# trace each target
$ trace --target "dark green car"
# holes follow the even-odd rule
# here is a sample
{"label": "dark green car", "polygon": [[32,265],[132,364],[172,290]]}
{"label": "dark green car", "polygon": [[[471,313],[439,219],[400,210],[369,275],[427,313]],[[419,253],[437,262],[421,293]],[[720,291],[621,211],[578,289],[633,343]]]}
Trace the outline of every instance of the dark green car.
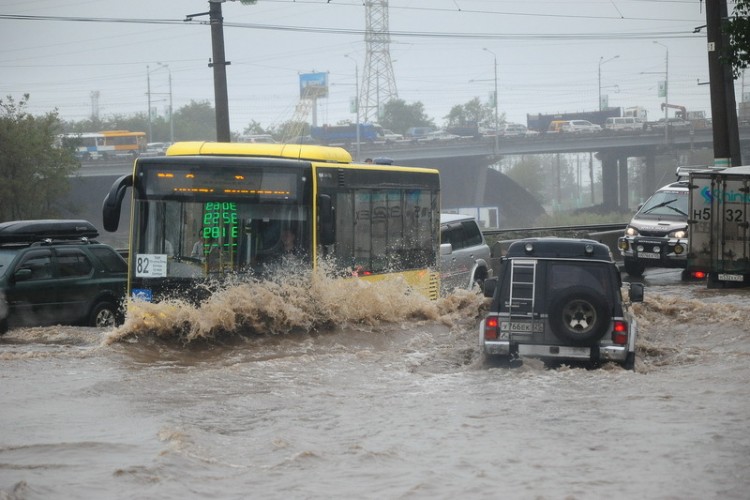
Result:
{"label": "dark green car", "polygon": [[103,327],[116,325],[122,318],[122,304],[125,294],[127,278],[127,262],[111,247],[93,240],[99,233],[90,222],[81,220],[32,220],[0,223],[0,335],[13,327],[64,324]]}

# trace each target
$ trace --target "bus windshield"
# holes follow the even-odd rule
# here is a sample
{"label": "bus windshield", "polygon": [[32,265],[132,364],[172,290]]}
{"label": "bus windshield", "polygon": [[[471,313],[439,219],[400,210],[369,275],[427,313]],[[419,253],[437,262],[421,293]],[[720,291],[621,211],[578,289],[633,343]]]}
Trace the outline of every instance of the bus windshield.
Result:
{"label": "bus windshield", "polygon": [[[165,277],[194,278],[214,274],[257,272],[286,254],[297,256],[309,255],[309,234],[305,234],[309,213],[304,207],[297,205],[284,205],[227,201],[192,201],[178,200],[160,201],[140,200],[135,203],[135,215],[142,222],[134,243],[136,263],[136,277]],[[166,262],[170,257],[170,265],[154,268],[152,263],[161,261]],[[293,240],[295,247],[285,248],[284,238]]]}
{"label": "bus windshield", "polygon": [[[257,271],[287,253],[297,256],[310,255],[311,240],[309,228],[310,208],[303,205],[300,186],[303,181],[299,172],[273,170],[257,166],[251,170],[233,165],[224,165],[220,168],[205,168],[191,164],[161,166],[157,164],[150,168],[143,168],[140,173],[141,187],[134,203],[134,216],[139,225],[132,235],[136,277],[161,278],[194,278],[219,274]],[[284,238],[295,243],[284,249]],[[159,265],[168,260],[171,265]]]}

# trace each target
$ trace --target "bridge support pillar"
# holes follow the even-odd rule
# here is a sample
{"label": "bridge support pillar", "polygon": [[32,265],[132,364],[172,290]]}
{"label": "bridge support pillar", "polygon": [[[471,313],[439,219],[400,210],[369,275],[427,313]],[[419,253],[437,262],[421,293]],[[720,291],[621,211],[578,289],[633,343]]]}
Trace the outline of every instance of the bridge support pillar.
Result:
{"label": "bridge support pillar", "polygon": [[617,156],[610,154],[602,153],[602,205],[606,211],[616,211],[618,208],[618,191]]}
{"label": "bridge support pillar", "polygon": [[487,181],[488,169],[487,167],[481,168],[475,171],[476,175],[476,184],[474,194],[474,206],[485,206],[485,196]]}
{"label": "bridge support pillar", "polygon": [[619,211],[627,211],[629,206],[628,172],[628,158],[624,156],[619,158],[618,162],[619,164]]}
{"label": "bridge support pillar", "polygon": [[656,191],[655,180],[656,176],[655,157],[656,156],[654,151],[649,151],[645,157],[645,172],[642,185],[642,191],[641,196],[644,200],[651,196]]}

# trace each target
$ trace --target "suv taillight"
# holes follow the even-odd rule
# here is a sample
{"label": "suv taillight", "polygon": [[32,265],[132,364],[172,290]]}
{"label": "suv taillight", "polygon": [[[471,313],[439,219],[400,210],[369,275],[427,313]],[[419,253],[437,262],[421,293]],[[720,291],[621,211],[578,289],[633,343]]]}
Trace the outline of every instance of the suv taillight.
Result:
{"label": "suv taillight", "polygon": [[487,316],[484,322],[484,340],[497,340],[498,336],[499,326],[499,322],[497,316]]}
{"label": "suv taillight", "polygon": [[612,340],[615,344],[622,345],[626,345],[628,341],[628,325],[626,321],[620,320],[615,320],[613,326],[612,336]]}

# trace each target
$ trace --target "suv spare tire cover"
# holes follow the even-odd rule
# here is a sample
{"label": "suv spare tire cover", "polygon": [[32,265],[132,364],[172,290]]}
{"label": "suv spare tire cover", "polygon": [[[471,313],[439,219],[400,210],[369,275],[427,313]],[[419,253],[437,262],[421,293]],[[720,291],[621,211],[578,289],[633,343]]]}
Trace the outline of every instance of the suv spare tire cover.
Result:
{"label": "suv spare tire cover", "polygon": [[571,342],[578,345],[583,344],[588,344],[601,338],[610,325],[611,315],[604,298],[592,288],[583,286],[575,286],[564,289],[552,297],[549,315],[550,328],[559,339]]}

